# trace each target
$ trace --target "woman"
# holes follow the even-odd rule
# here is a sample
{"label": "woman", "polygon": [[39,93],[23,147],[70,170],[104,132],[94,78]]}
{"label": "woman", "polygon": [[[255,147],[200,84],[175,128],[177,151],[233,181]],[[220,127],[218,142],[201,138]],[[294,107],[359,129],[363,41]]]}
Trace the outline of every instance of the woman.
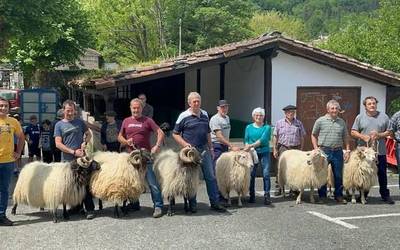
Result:
{"label": "woman", "polygon": [[270,190],[270,148],[269,143],[271,135],[271,126],[264,124],[265,110],[258,107],[252,111],[252,117],[254,122],[246,126],[245,132],[245,136],[244,140],[245,146],[245,150],[250,150],[252,147],[256,150],[259,161],[259,163],[255,165],[251,172],[250,189],[250,196],[249,203],[255,203],[255,181],[257,166],[261,165],[263,173],[264,191],[264,205],[271,205]]}

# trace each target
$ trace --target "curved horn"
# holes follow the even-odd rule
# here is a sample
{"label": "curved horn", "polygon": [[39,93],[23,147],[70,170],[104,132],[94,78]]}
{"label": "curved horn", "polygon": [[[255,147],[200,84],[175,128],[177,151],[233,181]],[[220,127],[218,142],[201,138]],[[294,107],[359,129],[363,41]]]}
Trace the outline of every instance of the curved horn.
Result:
{"label": "curved horn", "polygon": [[152,157],[151,152],[150,152],[146,149],[142,148],[141,151],[141,156],[148,161],[152,160]]}
{"label": "curved horn", "polygon": [[190,157],[190,153],[192,150],[192,148],[190,147],[184,147],[186,148],[182,148],[179,154],[179,158],[180,158],[182,162],[187,163],[192,163],[193,161],[192,157]]}
{"label": "curved horn", "polygon": [[134,155],[130,160],[130,161],[133,165],[137,165],[141,164],[141,156],[139,155]]}

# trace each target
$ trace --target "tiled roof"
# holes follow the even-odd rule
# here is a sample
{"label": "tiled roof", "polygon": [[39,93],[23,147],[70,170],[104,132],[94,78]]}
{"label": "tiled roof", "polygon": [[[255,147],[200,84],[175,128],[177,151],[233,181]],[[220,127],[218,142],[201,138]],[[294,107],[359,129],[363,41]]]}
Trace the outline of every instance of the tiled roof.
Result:
{"label": "tiled roof", "polygon": [[[260,53],[264,50],[272,48],[294,55],[303,57],[319,63],[328,65],[337,69],[388,85],[400,86],[400,74],[365,63],[359,61],[349,57],[326,50],[321,49],[300,41],[287,38],[276,32],[271,34],[262,36],[257,38],[229,44],[183,55],[179,57],[166,60],[160,63],[149,66],[137,68],[133,70],[123,72],[103,78],[91,80],[91,84],[97,89],[101,89],[115,87],[121,84],[127,84],[127,82],[142,81],[151,78],[155,78],[162,77],[166,74],[174,75],[175,71],[185,71],[198,68],[205,64],[215,64],[225,62],[235,58]],[[79,84],[76,82],[71,82],[71,84]]]}

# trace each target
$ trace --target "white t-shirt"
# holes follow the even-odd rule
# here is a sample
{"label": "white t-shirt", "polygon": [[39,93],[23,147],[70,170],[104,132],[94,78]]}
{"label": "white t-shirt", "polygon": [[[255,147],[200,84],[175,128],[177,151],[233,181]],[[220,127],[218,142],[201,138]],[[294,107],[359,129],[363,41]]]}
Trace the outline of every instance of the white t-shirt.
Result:
{"label": "white t-shirt", "polygon": [[218,113],[211,117],[210,122],[211,135],[211,139],[213,143],[220,143],[217,138],[216,135],[215,131],[220,129],[225,139],[229,140],[229,137],[231,128],[229,116],[222,117],[219,113]]}

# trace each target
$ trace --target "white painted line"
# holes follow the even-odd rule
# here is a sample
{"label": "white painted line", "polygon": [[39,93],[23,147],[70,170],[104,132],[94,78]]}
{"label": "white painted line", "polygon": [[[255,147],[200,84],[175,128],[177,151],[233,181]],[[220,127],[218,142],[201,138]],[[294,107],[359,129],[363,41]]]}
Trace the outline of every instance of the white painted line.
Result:
{"label": "white painted line", "polygon": [[391,213],[387,214],[372,215],[360,216],[344,217],[337,217],[334,219],[343,220],[348,220],[357,219],[374,218],[389,217],[393,217],[400,216],[400,213]]}
{"label": "white painted line", "polygon": [[358,227],[354,225],[350,224],[346,222],[344,222],[337,218],[333,218],[329,216],[325,215],[324,214],[313,211],[307,211],[308,213],[318,217],[325,220],[342,226],[349,229],[357,229]]}
{"label": "white painted line", "polygon": [[[390,187],[399,187],[399,184],[390,184],[392,185],[387,185],[388,189]],[[256,195],[257,194],[261,196],[265,195],[264,194],[264,191],[256,191]],[[272,191],[271,197],[281,197],[279,196],[274,196]],[[374,186],[371,188],[379,188],[379,186]],[[306,192],[310,191],[310,189],[306,189],[303,191],[308,191]],[[287,190],[284,192],[287,194],[290,192]],[[315,193],[317,193],[317,189],[314,189]],[[334,188],[332,188],[332,193],[334,190]]]}

